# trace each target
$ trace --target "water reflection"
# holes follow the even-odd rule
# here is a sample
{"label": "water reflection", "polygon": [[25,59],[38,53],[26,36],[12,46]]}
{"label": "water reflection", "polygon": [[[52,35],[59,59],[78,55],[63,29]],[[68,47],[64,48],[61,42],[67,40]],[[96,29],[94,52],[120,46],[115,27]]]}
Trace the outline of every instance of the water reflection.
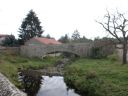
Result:
{"label": "water reflection", "polygon": [[55,76],[51,77],[47,76],[43,76],[43,81],[42,79],[43,84],[42,84],[40,89],[37,94],[37,96],[81,96],[77,94],[73,91],[75,90],[69,89],[68,89],[64,81],[64,78],[60,76]]}
{"label": "water reflection", "polygon": [[19,81],[22,83],[23,89],[24,92],[27,93],[27,96],[36,96],[37,93],[40,88],[41,83],[42,79],[42,77],[40,76],[26,75],[22,74],[22,72],[19,72]]}
{"label": "water reflection", "polygon": [[37,93],[40,88],[41,80],[41,78],[40,77],[36,78],[28,76],[25,76],[23,80],[23,84],[25,91],[26,92],[28,96],[36,96]]}
{"label": "water reflection", "polygon": [[33,75],[32,72],[22,72],[24,71],[18,73],[19,75],[19,79],[21,82],[23,86],[23,91],[27,93],[27,96],[81,96],[77,94],[76,94],[73,89],[68,89],[68,88],[65,83],[64,80],[65,79],[61,76],[51,76],[53,77],[45,76],[40,77],[42,76],[40,75]]}

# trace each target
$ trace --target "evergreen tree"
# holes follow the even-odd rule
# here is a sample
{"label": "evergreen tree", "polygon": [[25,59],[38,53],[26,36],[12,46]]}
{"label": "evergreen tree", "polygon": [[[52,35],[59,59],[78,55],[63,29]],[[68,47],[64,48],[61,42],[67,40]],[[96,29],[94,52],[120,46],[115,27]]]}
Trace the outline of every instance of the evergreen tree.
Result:
{"label": "evergreen tree", "polygon": [[92,40],[87,38],[84,36],[78,40],[80,43],[88,43],[92,42]]}
{"label": "evergreen tree", "polygon": [[48,33],[46,36],[46,38],[50,38],[48,39],[52,38]]}
{"label": "evergreen tree", "polygon": [[6,39],[2,41],[2,45],[5,46],[10,47],[19,46],[18,40],[16,40],[14,35],[8,35],[8,36],[4,38]]}
{"label": "evergreen tree", "polygon": [[65,43],[69,43],[70,41],[70,39],[68,35],[66,33],[65,36],[61,36],[61,38],[59,40],[60,42]]}
{"label": "evergreen tree", "polygon": [[30,10],[28,14],[27,15],[27,16],[23,21],[21,25],[20,31],[18,32],[20,32],[19,37],[20,39],[23,43],[31,38],[36,37],[34,36],[41,37],[42,32],[43,34],[42,26],[40,26],[40,22],[41,23],[33,10]]}
{"label": "evergreen tree", "polygon": [[72,40],[75,41],[80,39],[80,35],[78,31],[79,30],[75,30],[73,34],[72,35]]}

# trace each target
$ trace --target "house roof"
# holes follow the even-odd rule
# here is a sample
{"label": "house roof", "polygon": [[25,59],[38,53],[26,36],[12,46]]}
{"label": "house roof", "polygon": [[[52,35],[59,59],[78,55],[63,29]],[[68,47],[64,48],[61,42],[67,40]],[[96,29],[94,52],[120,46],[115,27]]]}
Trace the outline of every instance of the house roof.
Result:
{"label": "house roof", "polygon": [[0,38],[5,37],[10,35],[3,34],[0,34]]}
{"label": "house roof", "polygon": [[51,45],[58,44],[62,44],[62,43],[54,39],[45,38],[39,37],[34,37],[34,39],[44,44],[53,44]]}

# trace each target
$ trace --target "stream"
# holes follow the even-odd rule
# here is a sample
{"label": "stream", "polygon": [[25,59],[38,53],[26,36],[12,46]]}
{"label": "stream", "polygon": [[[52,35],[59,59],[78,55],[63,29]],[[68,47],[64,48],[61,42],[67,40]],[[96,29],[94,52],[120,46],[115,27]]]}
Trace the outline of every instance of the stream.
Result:
{"label": "stream", "polygon": [[[22,88],[24,89],[22,89],[26,94],[27,92],[27,96],[81,96],[79,95],[76,93],[75,93],[74,89],[69,89],[65,82],[64,81],[64,77],[62,76],[38,76],[38,74],[35,75],[33,72],[32,70],[28,75],[22,74],[23,73],[19,72],[19,80],[21,83],[23,87]],[[32,75],[33,73],[34,75]]]}
{"label": "stream", "polygon": [[42,82],[42,83],[39,90],[37,94],[37,96],[81,96],[79,95],[76,93],[75,93],[73,89],[68,89],[68,88],[65,83],[64,80],[65,79],[61,76],[51,76],[53,77],[45,76],[41,76],[43,77]]}
{"label": "stream", "polygon": [[[67,59],[63,59],[63,60],[56,62],[55,67],[42,69],[37,71],[31,70],[31,71],[29,70],[25,71],[21,71],[21,70],[20,68],[18,73],[19,75],[19,81],[22,83],[23,87],[23,91],[27,93],[28,96],[81,96],[76,93],[75,92],[73,89],[69,89],[65,82],[64,83],[64,78],[61,74],[61,76],[57,76],[57,73],[56,76],[52,73],[56,73],[56,72],[60,74],[61,73],[62,73],[63,68],[65,64],[68,64],[66,63],[70,61]],[[39,74],[41,71],[41,74],[46,73],[43,75],[43,76]],[[47,72],[49,74],[50,71],[50,76],[46,74]]]}

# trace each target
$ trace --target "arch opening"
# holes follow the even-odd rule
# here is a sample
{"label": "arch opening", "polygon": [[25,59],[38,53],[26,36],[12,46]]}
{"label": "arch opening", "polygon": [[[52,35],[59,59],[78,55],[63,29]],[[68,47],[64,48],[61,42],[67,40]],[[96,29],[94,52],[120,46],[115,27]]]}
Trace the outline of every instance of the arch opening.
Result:
{"label": "arch opening", "polygon": [[55,52],[52,51],[50,52],[46,52],[46,54],[42,56],[42,58],[51,57],[57,57],[58,56],[59,57],[60,56],[64,58],[72,58],[79,57],[81,56],[73,52],[68,51],[70,52],[66,51],[53,51]]}

